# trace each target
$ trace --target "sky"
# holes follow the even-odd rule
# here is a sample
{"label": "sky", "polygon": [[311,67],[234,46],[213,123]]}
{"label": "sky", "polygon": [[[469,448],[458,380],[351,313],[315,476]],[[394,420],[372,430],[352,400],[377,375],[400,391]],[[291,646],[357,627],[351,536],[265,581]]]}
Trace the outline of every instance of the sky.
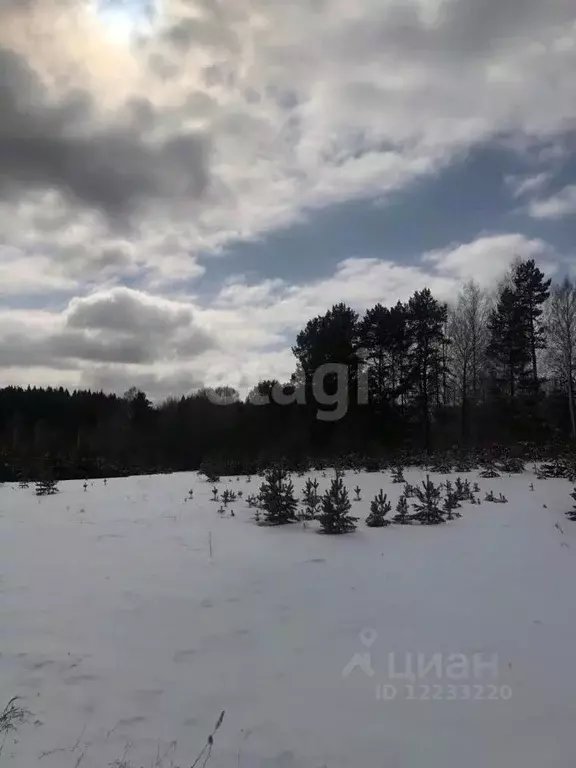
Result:
{"label": "sky", "polygon": [[394,303],[427,286],[442,300],[452,300],[465,280],[493,288],[515,258],[531,258],[556,279],[576,270],[576,9],[574,0],[296,0],[0,0],[0,360],[2,384],[83,387],[119,392],[137,385],[155,400],[182,395],[202,386],[232,385],[244,392],[261,378],[287,380],[296,366],[290,347],[307,320],[343,300],[360,312],[377,303]]}

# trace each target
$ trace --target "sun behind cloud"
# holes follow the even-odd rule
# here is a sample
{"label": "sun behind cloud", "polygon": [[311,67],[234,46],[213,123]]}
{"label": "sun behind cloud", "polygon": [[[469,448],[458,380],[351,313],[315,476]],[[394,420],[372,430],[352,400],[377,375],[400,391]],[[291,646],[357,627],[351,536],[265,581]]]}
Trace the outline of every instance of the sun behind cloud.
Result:
{"label": "sun behind cloud", "polygon": [[93,9],[109,34],[119,41],[129,43],[138,36],[149,35],[153,30],[154,19],[160,10],[157,4],[141,0],[93,0]]}

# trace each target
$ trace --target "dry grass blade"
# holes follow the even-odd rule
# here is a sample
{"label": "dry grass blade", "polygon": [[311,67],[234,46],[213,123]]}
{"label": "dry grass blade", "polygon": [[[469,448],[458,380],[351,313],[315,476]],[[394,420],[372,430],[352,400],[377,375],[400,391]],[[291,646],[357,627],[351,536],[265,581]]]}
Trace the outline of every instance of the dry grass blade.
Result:
{"label": "dry grass blade", "polygon": [[18,725],[25,723],[32,714],[24,708],[17,705],[18,697],[13,697],[8,703],[4,709],[0,714],[0,734],[4,734],[16,730]]}
{"label": "dry grass blade", "polygon": [[202,759],[201,768],[205,768],[209,759],[210,759],[214,740],[214,736],[222,724],[226,710],[223,710],[220,715],[212,732],[208,737],[205,745],[190,768],[194,768],[199,764]]}

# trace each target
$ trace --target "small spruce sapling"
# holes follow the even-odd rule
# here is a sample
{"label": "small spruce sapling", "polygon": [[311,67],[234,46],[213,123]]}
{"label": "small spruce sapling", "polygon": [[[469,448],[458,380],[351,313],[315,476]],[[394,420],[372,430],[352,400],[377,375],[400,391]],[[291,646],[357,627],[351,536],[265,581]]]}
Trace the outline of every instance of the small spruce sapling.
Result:
{"label": "small spruce sapling", "polygon": [[416,493],[414,486],[413,486],[407,482],[404,489],[403,496],[407,499],[411,499],[415,497]]}
{"label": "small spruce sapling", "polygon": [[456,517],[461,517],[460,513],[454,511],[461,507],[457,494],[449,480],[446,484],[446,493],[443,504],[443,510],[446,514],[448,520],[452,520]]}
{"label": "small spruce sapling", "polygon": [[491,489],[485,496],[485,501],[493,503],[507,503],[508,501],[506,497],[502,494],[501,492],[497,498],[494,493]]}
{"label": "small spruce sapling", "polygon": [[303,491],[303,500],[305,507],[301,517],[306,520],[312,520],[316,518],[320,504],[320,497],[318,493],[319,482],[310,478],[306,482]]}
{"label": "small spruce sapling", "polygon": [[264,475],[264,481],[260,489],[260,501],[265,517],[265,521],[270,525],[282,525],[297,521],[297,501],[294,495],[294,487],[286,470],[280,466],[268,468]]}
{"label": "small spruce sapling", "polygon": [[481,473],[480,471],[480,477],[491,479],[499,478],[500,476],[494,464],[489,462]]}
{"label": "small spruce sapling", "polygon": [[407,499],[405,495],[400,495],[396,508],[396,514],[393,519],[394,522],[400,524],[404,525],[408,525],[412,522],[409,516],[409,512],[408,503]]}
{"label": "small spruce sapling", "polygon": [[395,484],[406,483],[404,476],[403,471],[403,466],[398,466],[392,469],[392,482]]}
{"label": "small spruce sapling", "polygon": [[428,475],[425,482],[423,480],[421,488],[416,488],[416,497],[417,501],[413,504],[416,513],[411,516],[413,520],[423,525],[433,525],[446,522],[439,508],[441,498],[441,489],[433,484]]}
{"label": "small spruce sapling", "polygon": [[56,480],[49,478],[45,478],[45,479],[37,481],[35,487],[35,494],[38,496],[53,495],[59,493]]}
{"label": "small spruce sapling", "polygon": [[576,486],[573,491],[570,495],[574,502],[574,507],[567,515],[571,521],[576,521]]}
{"label": "small spruce sapling", "polygon": [[335,477],[332,481],[330,488],[325,492],[322,498],[322,511],[319,517],[323,532],[327,534],[342,534],[349,533],[355,530],[358,519],[350,515],[351,505],[348,494],[341,477]]}
{"label": "small spruce sapling", "polygon": [[390,521],[385,519],[387,514],[391,512],[392,506],[381,488],[379,494],[372,500],[370,507],[371,511],[366,520],[366,525],[369,527],[384,527],[390,524]]}

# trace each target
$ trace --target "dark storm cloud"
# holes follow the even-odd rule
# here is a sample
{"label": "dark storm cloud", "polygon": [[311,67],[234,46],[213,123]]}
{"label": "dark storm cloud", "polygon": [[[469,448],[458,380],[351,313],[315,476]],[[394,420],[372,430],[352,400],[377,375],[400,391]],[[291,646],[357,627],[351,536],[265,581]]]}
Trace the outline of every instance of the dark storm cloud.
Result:
{"label": "dark storm cloud", "polygon": [[205,137],[197,134],[178,135],[161,141],[149,142],[143,135],[143,129],[153,124],[155,119],[153,108],[144,100],[128,104],[125,123],[110,125],[100,124],[92,97],[84,91],[70,93],[64,101],[56,104],[51,102],[38,76],[19,54],[0,48],[0,197],[9,198],[29,189],[57,189],[83,204],[99,209],[112,219],[130,214],[139,204],[153,199],[199,198],[208,185],[208,145]]}

